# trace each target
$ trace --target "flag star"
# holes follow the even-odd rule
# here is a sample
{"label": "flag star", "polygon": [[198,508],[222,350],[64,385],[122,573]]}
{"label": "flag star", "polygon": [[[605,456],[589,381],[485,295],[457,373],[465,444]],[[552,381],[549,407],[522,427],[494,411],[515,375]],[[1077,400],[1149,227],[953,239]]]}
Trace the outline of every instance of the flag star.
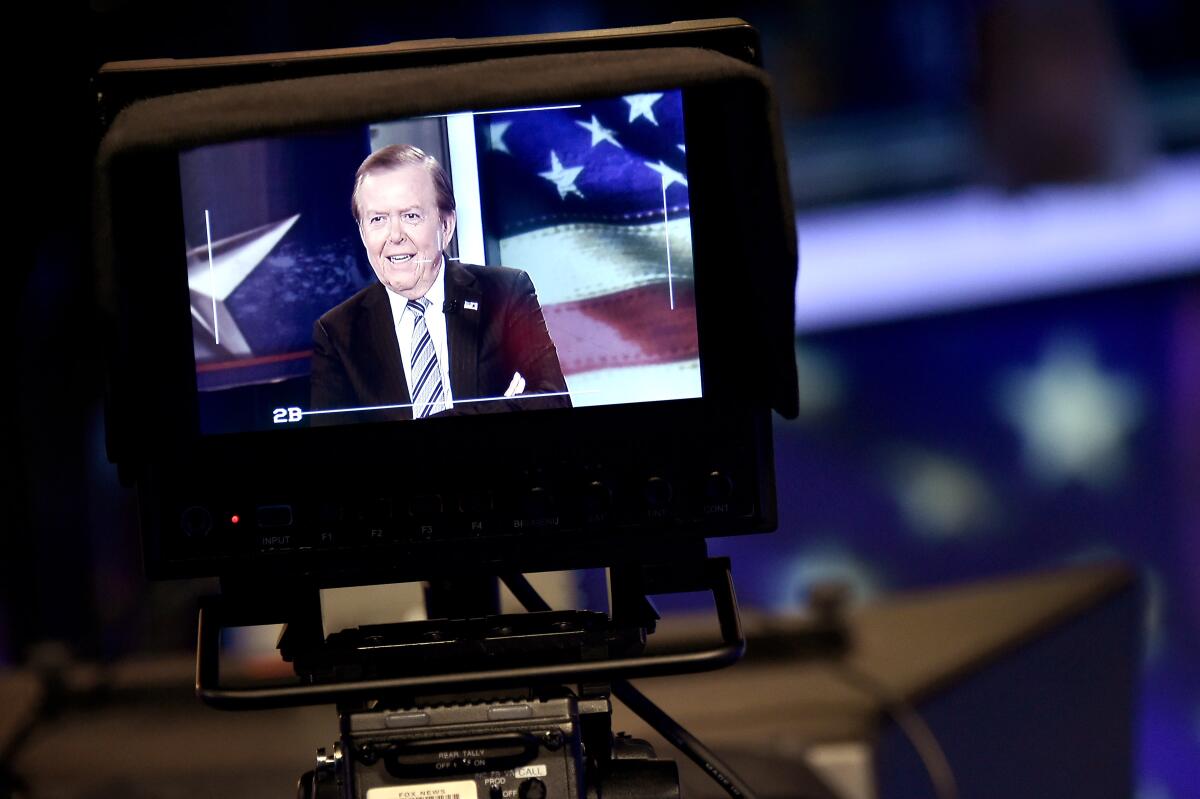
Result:
{"label": "flag star", "polygon": [[1047,484],[1062,484],[1073,480],[1096,487],[1108,485],[1122,471],[1125,440],[1138,424],[1142,415],[1141,394],[1132,378],[1103,372],[1098,366],[1093,350],[1081,340],[1063,339],[1052,343],[1038,367],[1010,375],[1001,388],[1001,410],[1023,438],[1026,460],[1031,471]]}
{"label": "flag star", "polygon": [[554,183],[560,195],[560,199],[565,199],[568,194],[574,194],[583,199],[583,193],[576,187],[575,182],[584,167],[576,167],[564,168],[555,152],[551,150],[551,167],[549,171],[539,173],[540,176]]}
{"label": "flag star", "polygon": [[662,180],[664,189],[675,183],[680,183],[687,188],[688,183],[684,175],[668,166],[660,159],[657,163],[643,162],[646,166],[655,171],[660,173]]}
{"label": "flag star", "polygon": [[677,145],[677,147],[680,151],[686,154],[686,147],[684,143],[681,143]]}
{"label": "flag star", "polygon": [[576,124],[591,132],[591,146],[595,147],[600,143],[606,141],[624,150],[623,146],[617,141],[612,130],[606,128],[600,123],[595,115],[592,115],[590,123],[576,120]]}
{"label": "flag star", "polygon": [[623,96],[624,101],[630,106],[628,123],[632,123],[640,117],[644,117],[657,126],[658,124],[653,111],[653,105],[664,95],[660,93],[648,93]]}
{"label": "flag star", "polygon": [[511,154],[503,138],[508,128],[512,125],[512,121],[503,121],[489,124],[488,133],[490,148],[495,151]]}

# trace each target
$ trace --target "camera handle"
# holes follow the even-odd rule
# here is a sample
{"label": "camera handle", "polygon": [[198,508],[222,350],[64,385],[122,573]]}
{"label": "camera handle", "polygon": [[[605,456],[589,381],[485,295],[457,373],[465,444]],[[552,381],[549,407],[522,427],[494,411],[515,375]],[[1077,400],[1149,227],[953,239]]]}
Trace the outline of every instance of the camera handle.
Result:
{"label": "camera handle", "polygon": [[[263,687],[233,687],[220,685],[220,631],[230,626],[286,622],[288,635],[319,643],[323,640],[318,589],[314,588],[285,594],[271,593],[270,601],[251,601],[237,591],[202,600],[199,614],[195,677],[196,694],[208,705],[226,710],[259,709],[371,699],[385,693],[435,690],[444,693],[552,682],[569,683],[603,682],[715,670],[734,664],[746,650],[728,558],[708,558],[674,563],[611,567],[610,571],[611,617],[615,625],[653,630],[658,616],[648,599],[648,595],[709,590],[713,595],[721,638],[719,645],[693,650],[592,662],[552,663],[537,666],[404,676],[329,684],[297,684]],[[271,592],[255,591],[255,600]]]}

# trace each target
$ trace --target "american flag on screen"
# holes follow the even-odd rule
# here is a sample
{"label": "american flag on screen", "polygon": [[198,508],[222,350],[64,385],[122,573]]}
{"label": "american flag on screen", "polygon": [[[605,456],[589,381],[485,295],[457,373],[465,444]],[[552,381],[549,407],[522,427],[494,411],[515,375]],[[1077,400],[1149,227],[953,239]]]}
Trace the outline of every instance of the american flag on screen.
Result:
{"label": "american flag on screen", "polygon": [[477,115],[476,124],[485,228],[499,249],[499,263],[527,271],[532,277],[576,405],[694,397],[700,395],[689,199],[681,92],[644,93],[572,106]]}

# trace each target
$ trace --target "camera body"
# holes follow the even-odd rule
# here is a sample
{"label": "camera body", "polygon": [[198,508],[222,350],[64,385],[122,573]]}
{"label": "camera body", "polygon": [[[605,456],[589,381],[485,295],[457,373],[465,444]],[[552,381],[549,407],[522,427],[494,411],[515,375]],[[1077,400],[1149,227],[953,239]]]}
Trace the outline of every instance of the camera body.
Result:
{"label": "camera body", "polygon": [[[97,162],[96,245],[101,303],[109,318],[108,454],[138,493],[146,569],[152,578],[219,576],[224,594],[201,608],[196,691],[209,704],[233,709],[337,701],[342,740],[300,784],[304,795],[441,799],[678,795],[675,765],[610,729],[609,684],[626,678],[718,668],[737,660],[744,648],[727,561],[706,560],[706,538],[769,531],[777,525],[770,414],[798,412],[793,337],[797,244],[776,111],[753,29],[736,19],[630,29],[469,41],[410,42],[355,50],[106,65],[96,80],[104,135]],[[438,199],[436,251],[375,250],[358,202],[363,171],[381,148],[420,141],[421,164],[439,163],[458,203],[452,216]],[[325,638],[320,621],[320,588],[427,580],[454,609],[450,620],[400,634],[404,657],[397,661],[363,629]],[[608,566],[611,620],[599,626],[535,613],[513,625],[475,591],[498,574]],[[219,674],[221,628],[283,621],[281,648],[301,678],[293,685],[246,689],[222,686]],[[649,594],[700,590],[713,591],[723,643],[700,652],[642,655],[640,650],[656,621]],[[383,260],[437,265],[446,299],[408,323]],[[427,342],[447,361],[445,409],[421,419],[423,378],[444,365],[427,357]],[[509,336],[534,338],[551,387],[522,388],[535,374]],[[419,202],[381,212],[415,226],[387,242],[418,242],[415,224],[434,215]],[[410,671],[433,644],[464,653],[461,664]],[[471,282],[519,284],[516,294],[491,294]],[[332,381],[356,392],[334,403],[323,388]],[[484,373],[499,373],[504,382],[482,389]],[[563,634],[583,648],[564,657]],[[331,358],[331,341],[355,341]],[[348,668],[323,668],[350,652]]]}
{"label": "camera body", "polygon": [[464,704],[348,714],[343,717],[342,741],[338,750],[347,766],[340,777],[351,780],[347,794],[369,798],[377,789],[390,788],[389,796],[421,795],[423,791],[440,791],[449,796],[514,796],[540,792],[547,796],[583,796],[584,775],[577,768],[583,759],[580,713],[608,715],[607,703],[602,700],[580,701],[571,696],[554,699]]}
{"label": "camera body", "polygon": [[[678,774],[674,762],[657,759],[647,743],[624,735],[612,740],[608,727],[612,707],[607,698],[578,699],[572,695],[344,714],[342,735],[331,756],[319,752],[315,770],[301,779],[302,788],[312,796],[349,796],[371,799],[380,795],[418,799],[536,799],[540,797],[635,796],[650,798],[678,796]],[[605,757],[595,756],[603,748]]]}
{"label": "camera body", "polygon": [[[99,150],[97,226],[102,299],[113,320],[108,447],[124,478],[138,486],[147,570],[152,577],[219,576],[348,585],[455,574],[564,568],[661,559],[687,541],[775,528],[770,409],[793,416],[797,405],[792,344],[796,242],[773,103],[749,25],[728,20],[576,35],[240,59],[108,65],[100,76],[109,128]],[[398,421],[396,406],[322,409],[309,404],[310,329],[325,307],[311,283],[358,270],[328,305],[373,279],[348,213],[355,157],[345,156],[343,143],[420,131],[432,124],[455,179],[460,225],[441,262],[484,260],[530,270],[563,366],[574,407],[483,413],[522,405],[501,396],[457,401],[452,412],[416,421]],[[605,183],[557,184],[569,146],[597,161],[592,173],[616,175]],[[485,313],[478,297],[444,305],[449,326]],[[546,149],[521,174],[511,164],[509,142]],[[312,254],[337,236],[350,242],[321,263]],[[579,140],[536,138],[557,123]],[[551,231],[527,228],[556,213],[566,221]],[[461,189],[459,177],[474,170],[476,189]],[[472,245],[467,206],[480,218]],[[319,171],[341,157],[351,169]],[[530,139],[514,138],[524,119]]]}

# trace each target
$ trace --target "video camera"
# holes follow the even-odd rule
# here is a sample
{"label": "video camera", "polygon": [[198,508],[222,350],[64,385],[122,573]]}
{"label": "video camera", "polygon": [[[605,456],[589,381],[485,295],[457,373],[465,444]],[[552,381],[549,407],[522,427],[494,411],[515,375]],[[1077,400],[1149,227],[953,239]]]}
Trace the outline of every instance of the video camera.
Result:
{"label": "video camera", "polygon": [[[201,609],[196,690],[211,705],[236,708],[337,701],[343,738],[301,786],[309,794],[367,797],[672,796],[674,765],[653,759],[644,743],[610,735],[609,695],[639,704],[626,678],[727,666],[743,649],[728,562],[706,557],[707,537],[769,531],[776,525],[770,413],[798,410],[792,340],[797,249],[776,111],[754,30],[739,20],[709,21],[531,37],[413,42],[358,49],[217,59],[111,63],[96,77],[103,136],[97,166],[96,236],[102,303],[111,320],[108,446],[124,480],[137,487],[146,569],[152,578],[218,576],[222,592]],[[418,580],[427,582],[428,622],[323,631],[320,589]],[[298,673],[294,683],[248,687],[221,684],[218,639],[226,626],[286,622],[279,648]],[[711,590],[723,637],[714,648],[666,655],[642,654],[656,619],[649,594]],[[520,573],[594,567],[609,568],[610,613],[548,609]],[[497,575],[534,613],[498,616]]]}

